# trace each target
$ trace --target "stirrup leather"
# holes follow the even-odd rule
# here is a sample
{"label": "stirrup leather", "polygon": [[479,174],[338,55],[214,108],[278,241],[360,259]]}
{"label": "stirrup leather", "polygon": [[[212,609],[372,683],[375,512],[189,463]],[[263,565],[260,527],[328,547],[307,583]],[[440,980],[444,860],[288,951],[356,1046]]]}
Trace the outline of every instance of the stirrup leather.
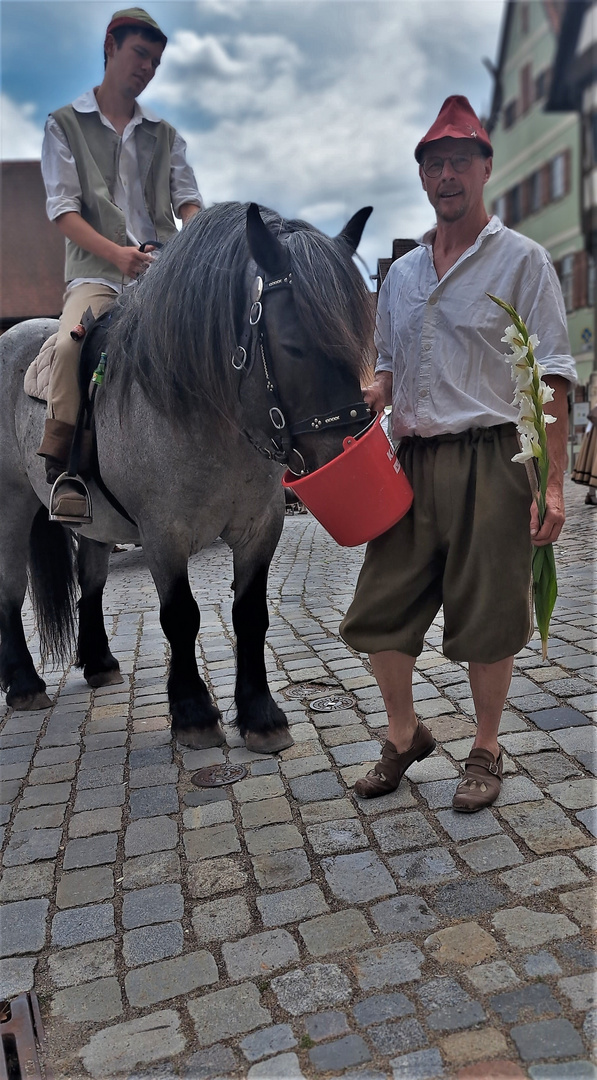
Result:
{"label": "stirrup leather", "polygon": [[[84,525],[92,523],[92,509],[91,498],[87,486],[80,476],[71,476],[65,470],[55,481],[50,492],[49,507],[49,520],[58,522],[68,525],[74,529],[80,528]],[[85,509],[84,513],[75,517],[71,515],[61,514],[57,509],[61,495],[66,494],[62,490],[67,482],[74,489],[73,494],[81,496],[85,501]]]}

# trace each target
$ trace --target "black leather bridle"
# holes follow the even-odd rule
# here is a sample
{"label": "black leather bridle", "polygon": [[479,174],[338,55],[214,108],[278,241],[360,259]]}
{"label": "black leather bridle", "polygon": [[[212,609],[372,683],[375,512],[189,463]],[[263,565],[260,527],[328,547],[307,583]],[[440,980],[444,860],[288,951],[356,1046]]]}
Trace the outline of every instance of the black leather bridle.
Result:
{"label": "black leather bridle", "polygon": [[[266,391],[272,404],[269,410],[269,417],[273,430],[268,445],[260,445],[245,428],[242,433],[258,451],[269,459],[288,466],[289,470],[299,477],[308,472],[303,456],[293,445],[293,436],[309,434],[355,425],[360,422],[366,425],[372,420],[368,405],[362,400],[330,411],[305,418],[291,425],[287,424],[271,361],[266,354],[266,329],[262,316],[265,297],[275,290],[292,287],[292,273],[290,269],[285,275],[270,279],[257,273],[250,289],[250,306],[248,318],[239,343],[232,354],[231,363],[236,371],[249,375],[253,367],[255,355],[259,353],[265,380]],[[299,471],[293,469],[290,460],[294,454],[301,464]]]}

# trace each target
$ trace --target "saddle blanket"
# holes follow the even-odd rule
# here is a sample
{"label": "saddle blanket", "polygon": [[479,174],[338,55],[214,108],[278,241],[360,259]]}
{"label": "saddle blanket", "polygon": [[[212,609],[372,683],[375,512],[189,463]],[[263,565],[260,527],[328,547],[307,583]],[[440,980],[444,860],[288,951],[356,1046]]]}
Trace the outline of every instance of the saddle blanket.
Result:
{"label": "saddle blanket", "polygon": [[58,333],[54,333],[43,344],[40,351],[28,368],[24,377],[24,390],[27,395],[47,403],[51,367]]}

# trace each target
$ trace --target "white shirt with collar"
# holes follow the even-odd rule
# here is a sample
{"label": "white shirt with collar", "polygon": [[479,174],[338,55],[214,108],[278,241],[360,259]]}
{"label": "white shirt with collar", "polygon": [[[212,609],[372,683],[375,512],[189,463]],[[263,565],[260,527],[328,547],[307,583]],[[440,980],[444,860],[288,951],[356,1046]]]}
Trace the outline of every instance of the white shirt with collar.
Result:
{"label": "white shirt with collar", "polygon": [[379,293],[375,341],[379,353],[375,371],[393,372],[393,433],[396,438],[414,434],[424,437],[517,421],[517,410],[512,403],[514,391],[510,365],[503,359],[509,348],[501,339],[510,320],[507,314],[487,297],[487,291],[510,303],[541,342],[534,353],[547,374],[563,376],[573,387],[577,380],[575,364],[570,352],[565,310],[559,281],[548,253],[534,241],[505,227],[494,215],[473,243],[439,281],[433,260],[434,229],[425,235],[416,248],[392,264]]}
{"label": "white shirt with collar", "polygon": [[[136,126],[145,118],[154,121],[160,119],[136,101],[134,115],[125,128],[120,141],[118,172],[113,195],[115,203],[124,213],[128,238],[135,246],[155,238],[155,230],[146,208],[136,153],[134,134]],[[41,160],[41,167],[47,195],[46,209],[51,222],[66,212],[81,213],[81,201],[82,193],[76,164],[64,132],[54,117],[50,115],[45,126]],[[182,205],[191,202],[203,207],[203,203],[192,169],[186,159],[186,143],[176,131],[172,147],[170,179],[172,207],[177,216]],[[102,123],[111,130],[115,130],[110,121],[102,114],[93,90],[89,90],[71,103],[77,112],[97,112]],[[112,281],[78,278],[69,283],[68,289],[87,281],[104,284],[118,292],[122,289]]]}

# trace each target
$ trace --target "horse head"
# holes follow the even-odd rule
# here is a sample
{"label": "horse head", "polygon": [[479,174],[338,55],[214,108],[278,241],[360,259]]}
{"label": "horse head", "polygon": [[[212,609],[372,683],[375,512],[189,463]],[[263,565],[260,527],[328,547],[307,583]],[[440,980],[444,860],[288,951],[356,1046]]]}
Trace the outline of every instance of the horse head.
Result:
{"label": "horse head", "polygon": [[335,238],[327,237],[301,222],[283,223],[283,241],[267,225],[255,203],[247,209],[247,240],[256,268],[250,286],[251,311],[237,359],[239,366],[253,372],[254,385],[260,376],[267,390],[259,403],[253,394],[252,430],[259,415],[259,427],[267,433],[266,440],[250,437],[256,447],[300,475],[319,467],[341,452],[342,439],[363,429],[371,418],[362,397],[360,381],[368,359],[372,304],[365,285],[352,260],[372,208],[368,206],[358,211]]}

